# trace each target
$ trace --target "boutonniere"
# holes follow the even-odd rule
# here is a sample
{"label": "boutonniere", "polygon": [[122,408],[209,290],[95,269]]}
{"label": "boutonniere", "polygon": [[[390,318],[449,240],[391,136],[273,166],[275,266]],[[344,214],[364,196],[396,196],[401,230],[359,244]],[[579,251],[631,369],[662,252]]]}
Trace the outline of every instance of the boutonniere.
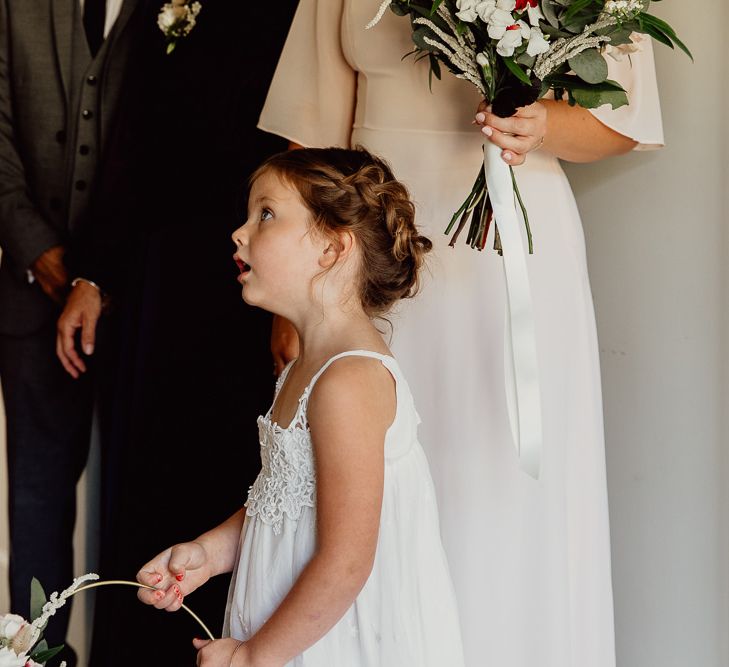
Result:
{"label": "boutonniere", "polygon": [[170,0],[172,1],[163,5],[158,16],[158,26],[165,36],[167,43],[166,54],[171,54],[174,50],[177,44],[178,39],[182,38],[188,35],[196,25],[196,19],[202,8],[201,3],[196,1],[192,2],[188,0]]}

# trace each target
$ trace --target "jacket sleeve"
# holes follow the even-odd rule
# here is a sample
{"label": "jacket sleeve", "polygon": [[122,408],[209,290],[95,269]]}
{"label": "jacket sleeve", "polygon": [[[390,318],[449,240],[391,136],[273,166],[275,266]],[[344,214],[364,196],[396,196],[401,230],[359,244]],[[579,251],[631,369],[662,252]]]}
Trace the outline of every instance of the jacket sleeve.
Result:
{"label": "jacket sleeve", "polygon": [[0,0],[0,248],[13,259],[13,263],[23,277],[25,272],[44,251],[62,243],[61,236],[40,213],[31,198],[15,137],[10,70],[12,66],[10,50],[10,25],[8,15],[7,0]]}

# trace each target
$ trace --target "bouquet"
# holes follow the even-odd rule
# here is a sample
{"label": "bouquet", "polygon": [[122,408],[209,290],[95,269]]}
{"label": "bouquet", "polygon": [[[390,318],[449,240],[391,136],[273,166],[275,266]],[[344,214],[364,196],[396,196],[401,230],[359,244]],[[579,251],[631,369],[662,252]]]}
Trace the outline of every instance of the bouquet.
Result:
{"label": "bouquet", "polygon": [[[16,614],[0,614],[0,667],[40,667],[62,650],[63,646],[50,648],[42,636],[45,628],[51,617],[75,594],[98,586],[115,585],[123,585],[141,588],[151,588],[136,582],[118,580],[100,581],[97,574],[90,573],[75,579],[69,587],[60,593],[53,592],[48,600],[42,587],[38,580],[33,578],[31,585],[30,611],[31,622]],[[199,618],[185,605],[180,606],[195,619],[211,640],[215,637]],[[62,662],[60,667],[65,667],[66,662]]]}
{"label": "bouquet", "polygon": [[[676,45],[691,57],[690,52],[667,23],[647,12],[652,0],[394,0],[384,2],[369,27],[376,25],[388,7],[396,14],[410,17],[413,30],[414,55],[429,58],[431,75],[441,78],[441,63],[456,76],[473,84],[491,105],[494,114],[503,117],[513,116],[517,108],[531,104],[552,90],[557,101],[566,98],[569,104],[593,109],[608,103],[614,109],[629,103],[626,91],[616,82],[608,79],[607,47],[631,52],[636,35],[645,34],[672,48]],[[458,224],[450,245],[455,243],[469,218],[470,224],[467,241],[472,248],[483,249],[494,212],[484,166],[469,194],[448,225],[447,234]],[[513,169],[509,167],[513,190],[524,218],[530,254],[534,248],[527,212],[519,193]],[[496,249],[501,251],[498,232],[495,236]]]}
{"label": "bouquet", "polygon": [[[645,34],[668,46],[677,46],[691,57],[690,52],[667,23],[648,13],[652,0],[385,0],[367,28],[375,27],[389,7],[397,15],[410,17],[416,59],[429,58],[431,80],[441,77],[441,65],[477,88],[499,117],[511,117],[519,107],[530,105],[552,90],[555,99],[593,109],[609,103],[614,109],[629,103],[627,94],[620,84],[608,79],[607,55],[632,53],[635,39]],[[488,140],[484,144],[484,160],[472,188],[446,228],[447,235],[456,227],[450,243],[452,247],[468,223],[467,244],[479,250],[484,249],[490,226],[494,226],[494,248],[503,256],[507,301],[506,355],[513,365],[514,383],[510,414],[512,430],[522,469],[536,479],[539,474],[542,442],[540,396],[533,310],[525,255],[520,232],[518,204],[526,230],[529,253],[534,251],[528,215],[519,191],[513,168],[501,159],[501,149]]]}

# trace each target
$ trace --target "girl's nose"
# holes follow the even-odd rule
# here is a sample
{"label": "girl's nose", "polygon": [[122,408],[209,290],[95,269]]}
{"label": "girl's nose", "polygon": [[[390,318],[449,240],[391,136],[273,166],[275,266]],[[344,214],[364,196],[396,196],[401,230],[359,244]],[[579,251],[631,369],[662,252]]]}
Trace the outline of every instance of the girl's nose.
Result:
{"label": "girl's nose", "polygon": [[244,230],[245,224],[234,231],[231,238],[236,247],[244,246],[247,238],[247,234]]}

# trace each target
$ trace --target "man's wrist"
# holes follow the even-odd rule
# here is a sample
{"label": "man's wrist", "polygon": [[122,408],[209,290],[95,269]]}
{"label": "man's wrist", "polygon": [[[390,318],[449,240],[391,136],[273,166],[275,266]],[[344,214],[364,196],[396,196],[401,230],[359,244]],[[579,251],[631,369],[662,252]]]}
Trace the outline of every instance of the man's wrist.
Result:
{"label": "man's wrist", "polygon": [[71,288],[75,288],[79,283],[84,283],[89,285],[96,289],[101,297],[104,297],[104,292],[98,284],[91,280],[86,278],[80,277],[75,277],[71,282]]}

